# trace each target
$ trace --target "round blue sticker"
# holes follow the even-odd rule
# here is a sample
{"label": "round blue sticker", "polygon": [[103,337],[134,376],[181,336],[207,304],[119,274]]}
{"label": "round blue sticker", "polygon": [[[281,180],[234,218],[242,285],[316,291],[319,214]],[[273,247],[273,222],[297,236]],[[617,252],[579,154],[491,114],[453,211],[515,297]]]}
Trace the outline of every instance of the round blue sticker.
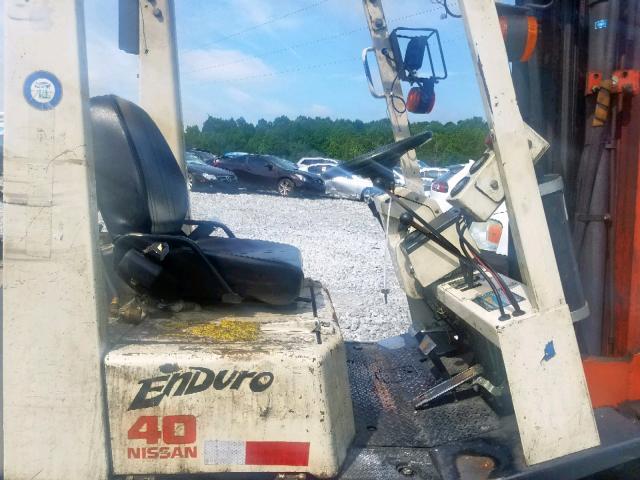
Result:
{"label": "round blue sticker", "polygon": [[56,76],[49,72],[45,71],[37,71],[30,74],[25,80],[23,88],[23,94],[27,102],[36,109],[43,110],[49,110],[54,108],[60,103],[62,96],[62,85]]}

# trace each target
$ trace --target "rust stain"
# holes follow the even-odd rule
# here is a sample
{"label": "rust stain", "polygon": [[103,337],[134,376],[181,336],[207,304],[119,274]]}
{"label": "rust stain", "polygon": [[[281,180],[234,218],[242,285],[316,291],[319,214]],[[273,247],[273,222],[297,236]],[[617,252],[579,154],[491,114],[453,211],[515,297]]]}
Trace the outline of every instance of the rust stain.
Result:
{"label": "rust stain", "polygon": [[392,395],[386,384],[380,378],[380,371],[375,371],[373,376],[373,380],[374,388],[384,410],[394,412],[398,411],[396,405]]}
{"label": "rust stain", "polygon": [[481,480],[488,479],[493,471],[496,467],[496,461],[490,457],[484,456],[466,455],[461,455],[456,458],[456,465],[461,479],[477,479]]}
{"label": "rust stain", "polygon": [[374,361],[370,367],[371,376],[374,389],[384,411],[397,412],[397,407],[392,394],[384,380],[384,372],[389,371],[391,367],[384,358],[378,351],[374,350],[373,352]]}

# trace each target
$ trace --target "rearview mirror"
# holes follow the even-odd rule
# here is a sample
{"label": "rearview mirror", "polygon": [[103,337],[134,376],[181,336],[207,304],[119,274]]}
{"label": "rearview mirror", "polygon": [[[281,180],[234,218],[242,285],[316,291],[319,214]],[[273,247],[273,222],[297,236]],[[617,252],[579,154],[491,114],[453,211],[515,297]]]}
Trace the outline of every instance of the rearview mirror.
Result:
{"label": "rearview mirror", "polygon": [[389,39],[395,64],[395,69],[399,79],[413,84],[421,80],[432,80],[436,82],[447,78],[448,74],[439,34],[436,29],[428,28],[413,28],[399,27],[390,32]]}
{"label": "rearview mirror", "polygon": [[405,69],[409,71],[416,72],[422,68],[423,61],[425,54],[425,50],[427,45],[428,37],[422,36],[418,37],[413,37],[408,43],[405,51],[404,64]]}
{"label": "rearview mirror", "polygon": [[265,165],[268,170],[273,170],[273,168],[274,168],[272,164],[267,164]]}

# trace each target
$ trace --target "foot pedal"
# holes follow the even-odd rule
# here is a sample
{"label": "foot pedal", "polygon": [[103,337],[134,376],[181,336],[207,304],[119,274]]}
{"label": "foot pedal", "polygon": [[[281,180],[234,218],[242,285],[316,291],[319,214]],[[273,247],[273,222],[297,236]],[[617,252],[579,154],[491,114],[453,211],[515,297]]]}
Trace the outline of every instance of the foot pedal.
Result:
{"label": "foot pedal", "polygon": [[417,409],[425,408],[429,403],[465,383],[473,380],[480,376],[483,372],[483,367],[479,364],[477,364],[436,385],[414,399],[414,408]]}

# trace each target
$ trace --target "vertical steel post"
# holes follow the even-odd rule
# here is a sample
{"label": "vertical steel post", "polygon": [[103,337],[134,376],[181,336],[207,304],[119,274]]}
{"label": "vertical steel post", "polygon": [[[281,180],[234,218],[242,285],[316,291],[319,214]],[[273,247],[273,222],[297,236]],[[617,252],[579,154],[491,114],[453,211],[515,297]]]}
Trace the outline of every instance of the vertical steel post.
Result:
{"label": "vertical steel post", "polygon": [[184,159],[184,133],[181,102],[174,4],[173,0],[140,0],[140,45],[139,49],[140,63],[140,104],[156,123],[172,150],[185,176],[186,170]]}
{"label": "vertical steel post", "polygon": [[[396,72],[392,62],[386,55],[393,58],[393,54],[390,45],[386,21],[382,5],[382,0],[363,0],[363,5],[375,52],[387,104],[388,115],[392,126],[395,141],[404,139],[410,136],[409,121],[407,112],[400,113],[394,103],[398,103],[400,98],[404,98],[400,81],[393,81],[396,77]],[[424,190],[416,157],[415,151],[411,150],[401,158],[401,166],[406,182],[406,187],[421,194]]]}
{"label": "vertical steel post", "polygon": [[51,480],[85,479],[102,480],[107,478],[108,467],[101,367],[102,349],[100,329],[107,304],[101,300],[98,282],[102,277],[97,251],[97,213],[94,188],[91,131],[88,122],[88,94],[83,5],[82,0],[57,0],[53,2],[6,0],[4,4],[5,47],[4,97],[7,122],[5,126],[4,160],[3,385],[4,478],[8,480],[46,479]]}
{"label": "vertical steel post", "polygon": [[513,232],[515,247],[523,280],[528,288],[529,300],[541,311],[556,307],[565,303],[563,292],[538,188],[524,123],[517,103],[505,47],[494,2],[490,0],[478,0],[476,4],[468,0],[461,0],[468,40],[485,109],[487,120],[493,136],[496,153],[505,191],[506,201],[510,216],[510,228]]}
{"label": "vertical steel post", "polygon": [[[598,445],[599,438],[570,313],[566,304],[529,148],[527,131],[517,103],[506,51],[494,0],[458,0],[463,16],[470,52],[492,137],[505,196],[519,266],[533,310],[530,314],[515,318],[499,329],[500,345],[525,458],[528,464],[535,464]],[[554,356],[545,361],[545,353],[550,348]]]}

